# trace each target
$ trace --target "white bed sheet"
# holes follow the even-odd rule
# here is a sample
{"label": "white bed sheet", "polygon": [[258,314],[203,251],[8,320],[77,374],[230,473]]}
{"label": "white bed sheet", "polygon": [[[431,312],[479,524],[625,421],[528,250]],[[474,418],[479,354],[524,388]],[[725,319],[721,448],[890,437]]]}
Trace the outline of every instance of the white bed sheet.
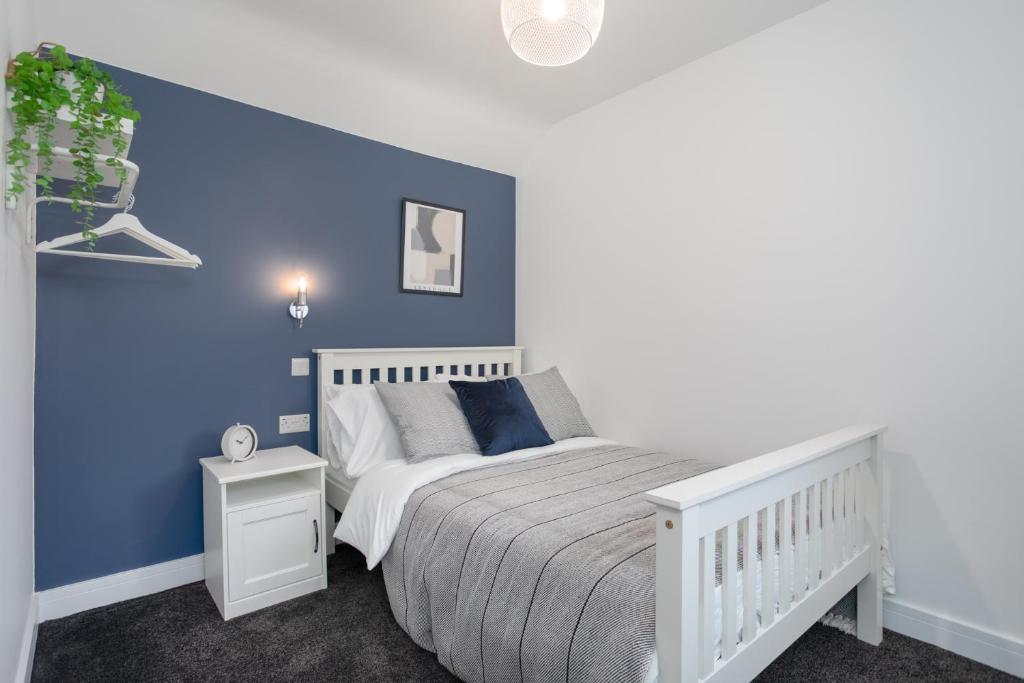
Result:
{"label": "white bed sheet", "polygon": [[478,454],[460,454],[441,457],[414,464],[404,461],[390,461],[379,464],[358,479],[334,535],[335,539],[352,545],[365,555],[368,569],[374,568],[386,554],[397,532],[406,503],[416,489],[432,482],[459,472],[499,464],[519,461],[559,452],[615,444],[610,440],[593,437],[577,437],[556,442],[548,446],[519,450],[495,456],[482,456]]}

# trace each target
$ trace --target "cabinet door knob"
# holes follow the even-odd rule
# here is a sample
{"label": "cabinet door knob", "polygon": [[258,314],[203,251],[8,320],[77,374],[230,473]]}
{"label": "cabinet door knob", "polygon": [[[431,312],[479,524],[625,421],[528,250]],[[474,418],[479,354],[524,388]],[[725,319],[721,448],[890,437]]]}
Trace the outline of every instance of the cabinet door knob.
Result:
{"label": "cabinet door knob", "polygon": [[313,550],[314,554],[318,552],[319,542],[319,537],[318,522],[315,518],[313,521],[314,541],[314,548]]}

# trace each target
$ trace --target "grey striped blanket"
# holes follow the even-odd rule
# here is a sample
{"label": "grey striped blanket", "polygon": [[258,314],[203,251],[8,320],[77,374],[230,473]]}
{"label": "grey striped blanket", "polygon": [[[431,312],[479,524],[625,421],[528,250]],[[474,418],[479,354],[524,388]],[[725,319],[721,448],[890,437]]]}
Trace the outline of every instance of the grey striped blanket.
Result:
{"label": "grey striped blanket", "polygon": [[406,505],[397,535],[382,565],[393,615],[418,645],[436,653],[440,662],[464,681],[510,682],[593,681],[643,681],[655,650],[655,543],[654,506],[643,499],[642,492],[713,469],[713,465],[658,452],[614,445],[571,451],[456,474],[417,489]]}

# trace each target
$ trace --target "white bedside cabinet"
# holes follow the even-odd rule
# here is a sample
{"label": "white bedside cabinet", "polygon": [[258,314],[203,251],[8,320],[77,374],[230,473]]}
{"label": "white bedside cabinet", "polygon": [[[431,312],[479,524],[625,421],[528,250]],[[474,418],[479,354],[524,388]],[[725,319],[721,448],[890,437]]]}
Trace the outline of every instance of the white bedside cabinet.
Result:
{"label": "white bedside cabinet", "polygon": [[324,460],[297,446],[258,451],[250,461],[232,463],[220,456],[201,459],[203,474],[205,583],[225,620],[327,587],[325,540],[333,531],[325,527]]}

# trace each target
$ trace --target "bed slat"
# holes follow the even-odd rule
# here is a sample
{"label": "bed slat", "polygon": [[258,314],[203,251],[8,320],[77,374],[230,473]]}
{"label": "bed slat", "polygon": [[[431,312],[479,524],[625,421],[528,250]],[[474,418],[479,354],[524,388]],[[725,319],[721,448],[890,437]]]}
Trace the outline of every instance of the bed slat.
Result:
{"label": "bed slat", "polygon": [[779,551],[780,559],[779,615],[784,615],[790,608],[792,597],[792,578],[793,574],[792,559],[792,526],[793,522],[792,509],[792,496],[787,496],[783,501],[782,527],[780,531],[780,547]]}
{"label": "bed slat", "polygon": [[865,520],[864,511],[864,488],[866,485],[865,477],[866,463],[861,462],[856,467],[855,511],[856,515],[855,526],[855,552],[859,551],[864,545],[864,524]]}
{"label": "bed slat", "polygon": [[850,559],[849,550],[850,546],[849,541],[849,533],[850,529],[849,522],[848,506],[850,487],[850,482],[847,475],[849,470],[844,470],[839,475],[842,481],[842,497],[839,502],[842,512],[842,531],[841,558],[840,565],[844,564]]}
{"label": "bed slat", "polygon": [[700,632],[700,649],[701,655],[700,670],[702,678],[710,675],[714,668],[714,650],[717,637],[714,618],[715,606],[714,594],[715,590],[715,531],[705,536],[701,539],[702,567],[700,602],[701,617]]}
{"label": "bed slat", "polygon": [[736,653],[737,625],[736,619],[737,613],[737,522],[732,522],[727,526],[723,544],[722,561],[722,583],[721,587],[722,621],[721,653],[723,662],[729,659]]}
{"label": "bed slat", "polygon": [[846,550],[845,557],[851,560],[855,553],[856,541],[855,537],[856,525],[855,510],[854,506],[855,502],[855,489],[856,485],[855,468],[851,467],[844,472],[846,483],[846,500],[845,504],[846,514],[846,529],[845,533],[846,543]]}
{"label": "bed slat", "polygon": [[845,519],[844,514],[845,492],[845,482],[842,471],[836,475],[834,495],[835,515],[835,521],[834,534],[835,538],[834,547],[834,565],[836,569],[841,568],[845,561],[846,546],[845,545]]}
{"label": "bed slat", "polygon": [[802,488],[797,494],[796,498],[797,502],[795,522],[796,526],[794,576],[794,600],[799,601],[803,599],[806,591],[807,563],[807,519],[806,492]]}
{"label": "bed slat", "polygon": [[844,563],[852,558],[852,535],[853,527],[852,523],[853,515],[853,489],[852,470],[848,469],[843,471],[844,485],[844,554],[843,552]]}
{"label": "bed slat", "polygon": [[814,591],[819,586],[821,560],[820,537],[821,513],[821,497],[820,482],[815,482],[812,487],[809,509],[810,526],[809,531],[809,547],[808,580],[809,590]]}
{"label": "bed slat", "polygon": [[757,573],[757,512],[747,516],[744,543],[743,598],[743,643],[750,643],[756,635],[757,631],[756,611]]}
{"label": "bed slat", "polygon": [[823,529],[822,576],[823,580],[831,576],[834,564],[833,543],[834,545],[833,520],[834,498],[833,479],[830,477],[825,480],[825,490],[823,506]]}
{"label": "bed slat", "polygon": [[775,532],[775,522],[776,506],[773,504],[764,509],[764,524],[762,536],[762,593],[761,622],[762,628],[766,628],[774,622],[776,597],[775,596],[775,563],[776,559]]}

